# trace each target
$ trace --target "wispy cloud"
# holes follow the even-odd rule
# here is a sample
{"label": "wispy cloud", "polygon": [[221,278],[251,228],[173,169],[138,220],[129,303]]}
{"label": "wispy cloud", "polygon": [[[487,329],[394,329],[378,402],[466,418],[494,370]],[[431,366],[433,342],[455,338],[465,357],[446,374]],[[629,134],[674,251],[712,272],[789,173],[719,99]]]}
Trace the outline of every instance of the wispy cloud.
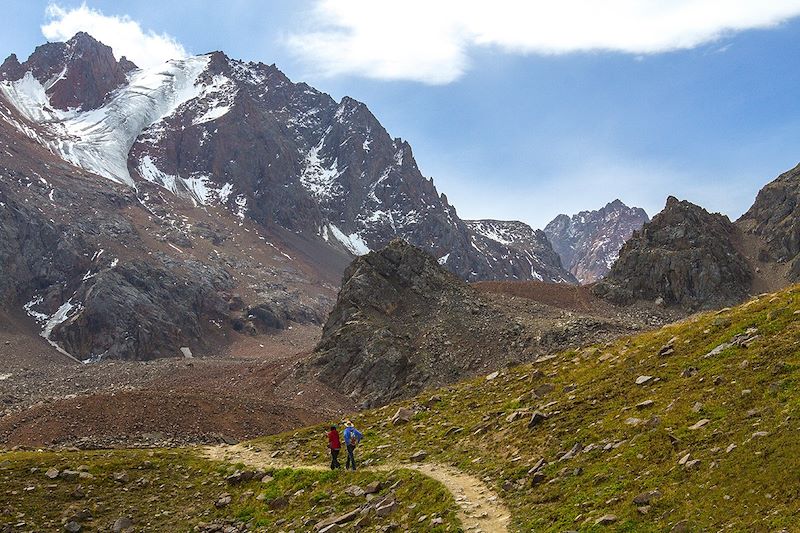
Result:
{"label": "wispy cloud", "polygon": [[329,76],[348,74],[380,79],[400,79],[440,85],[454,81],[468,69],[470,50],[475,47],[494,47],[506,53],[546,55],[593,51],[609,51],[641,55],[693,48],[739,31],[771,27],[800,14],[800,0],[604,0],[493,0],[407,0],[401,3],[378,0],[316,0],[306,30],[288,35],[287,44],[294,53],[318,73]]}
{"label": "wispy cloud", "polygon": [[164,33],[159,34],[150,30],[144,30],[139,23],[127,16],[108,16],[97,10],[88,7],[85,3],[76,8],[66,9],[53,2],[46,9],[47,22],[40,28],[43,34],[49,41],[66,41],[80,31],[86,32],[113,49],[117,58],[125,56],[141,67],[158,65],[169,59],[176,59],[185,57],[187,53],[183,46],[172,37]]}

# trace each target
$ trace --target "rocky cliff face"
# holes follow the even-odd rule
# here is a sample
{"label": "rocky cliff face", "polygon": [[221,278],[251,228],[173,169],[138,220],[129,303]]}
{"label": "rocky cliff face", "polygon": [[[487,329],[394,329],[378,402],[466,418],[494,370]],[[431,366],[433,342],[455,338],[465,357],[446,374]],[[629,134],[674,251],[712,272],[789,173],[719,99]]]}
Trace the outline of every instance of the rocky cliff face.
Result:
{"label": "rocky cliff face", "polygon": [[337,302],[324,327],[322,338],[308,367],[324,382],[365,405],[379,405],[395,398],[411,396],[425,388],[451,383],[479,372],[488,372],[509,363],[535,359],[538,355],[592,339],[596,341],[624,330],[625,326],[616,321],[578,315],[525,299],[517,299],[504,294],[481,293],[445,269],[429,254],[401,240],[394,240],[387,247],[356,259],[346,270]]}
{"label": "rocky cliff face", "polygon": [[748,294],[753,277],[753,272],[746,259],[739,251],[740,235],[738,228],[723,215],[710,213],[695,205],[669,196],[665,209],[628,240],[606,278],[594,286],[593,293],[616,303],[627,304],[636,300],[661,301],[667,305],[679,305],[688,309],[711,308],[740,301]]}
{"label": "rocky cliff face", "polygon": [[571,217],[563,214],[559,215],[545,227],[544,232],[559,256],[564,267],[574,275],[581,284],[592,283],[604,277],[609,271],[619,255],[619,250],[635,231],[640,229],[649,219],[645,211],[640,208],[627,206],[619,200],[614,200],[599,210],[593,211],[583,211]]}
{"label": "rocky cliff face", "polygon": [[422,176],[407,142],[390,136],[365,105],[345,96],[340,102],[303,83],[294,83],[273,65],[236,61],[219,52],[169,62],[155,69],[134,70],[126,60],[115,61],[111,50],[83,33],[67,42],[42,45],[24,64],[10,56],[0,71],[0,92],[34,127],[19,124],[19,129],[69,162],[114,181],[133,186],[146,180],[200,205],[221,207],[264,226],[277,226],[322,242],[351,255],[361,255],[399,236],[441,258],[445,267],[465,279],[536,279],[537,275],[554,282],[569,278],[549,259],[529,256],[539,243],[522,244],[527,251],[498,242],[476,247],[476,236],[429,179]]}
{"label": "rocky cliff face", "polygon": [[796,282],[800,280],[800,164],[798,166],[784,173],[761,189],[753,205],[736,223],[744,232],[757,236],[766,244],[758,256],[760,260],[766,262],[770,261],[789,264],[788,276],[791,281]]}

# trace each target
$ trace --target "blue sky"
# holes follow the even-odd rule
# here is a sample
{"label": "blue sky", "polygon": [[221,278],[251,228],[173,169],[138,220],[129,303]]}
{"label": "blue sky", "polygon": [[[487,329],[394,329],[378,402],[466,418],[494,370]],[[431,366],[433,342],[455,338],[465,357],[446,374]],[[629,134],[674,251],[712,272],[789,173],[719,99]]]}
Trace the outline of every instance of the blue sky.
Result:
{"label": "blue sky", "polygon": [[[660,26],[644,37],[624,26],[596,35],[565,30],[549,35],[546,27],[512,27],[508,17],[499,16],[490,27],[451,11],[435,12],[409,4],[410,14],[387,21],[384,13],[360,20],[346,12],[348,1],[325,7],[326,0],[280,2],[228,1],[161,2],[90,1],[88,7],[110,17],[127,15],[144,30],[168,35],[190,54],[221,49],[234,58],[275,63],[295,81],[304,81],[339,98],[347,94],[365,102],[392,135],[409,140],[423,174],[431,176],[464,218],[520,219],[540,228],[557,214],[597,208],[616,198],[645,208],[651,215],[661,209],[669,193],[736,218],[749,207],[759,187],[800,162],[800,20],[793,15],[800,7],[777,1],[774,20],[749,22],[769,10],[762,1],[730,23],[731,29],[705,34],[688,34]],[[0,55],[16,52],[22,59],[45,40],[40,26],[53,19],[46,16],[48,1],[4,1],[7,16],[0,20]],[[359,41],[347,34],[383,24],[387,26]],[[558,13],[520,13],[517,18],[557,17]],[[62,1],[58,5],[65,11],[81,6],[81,2]],[[464,20],[454,30],[450,23],[459,16]],[[334,17],[343,17],[331,28]]]}

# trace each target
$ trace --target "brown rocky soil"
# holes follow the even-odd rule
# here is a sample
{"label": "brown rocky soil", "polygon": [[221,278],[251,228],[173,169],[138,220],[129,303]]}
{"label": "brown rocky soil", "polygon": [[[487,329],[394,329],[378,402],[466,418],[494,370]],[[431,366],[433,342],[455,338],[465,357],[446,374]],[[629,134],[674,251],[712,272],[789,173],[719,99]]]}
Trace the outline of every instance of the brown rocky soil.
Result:
{"label": "brown rocky soil", "polygon": [[112,361],[90,364],[79,364],[59,354],[40,337],[0,329],[0,357],[9,363],[0,374],[0,442],[6,446],[73,446],[86,447],[127,446],[167,446],[190,443],[230,442],[335,419],[355,407],[350,399],[318,382],[298,377],[294,367],[305,358],[318,339],[319,327],[294,326],[289,330],[273,336],[243,337],[214,358],[166,359],[144,362]]}

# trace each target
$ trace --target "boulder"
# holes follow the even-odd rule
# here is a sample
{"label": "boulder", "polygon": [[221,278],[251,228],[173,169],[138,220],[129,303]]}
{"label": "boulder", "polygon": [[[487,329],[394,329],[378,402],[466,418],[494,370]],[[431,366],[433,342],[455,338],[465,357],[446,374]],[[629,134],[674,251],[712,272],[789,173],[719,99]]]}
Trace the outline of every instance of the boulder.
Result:
{"label": "boulder", "polygon": [[610,525],[614,523],[618,520],[616,515],[610,514],[606,514],[595,520],[595,525]]}
{"label": "boulder", "polygon": [[366,486],[364,490],[365,494],[374,494],[378,493],[381,489],[382,487],[382,483],[378,480],[377,480],[370,483]]}
{"label": "boulder", "polygon": [[377,516],[381,517],[385,517],[392,513],[397,507],[397,502],[393,499],[389,500],[385,500],[377,505],[375,509]]}
{"label": "boulder", "polygon": [[357,497],[365,495],[365,490],[356,485],[350,485],[344,489],[344,493],[350,496]]}
{"label": "boulder", "polygon": [[357,518],[360,513],[360,509],[357,508],[345,514],[332,516],[315,524],[314,529],[317,531],[323,531],[332,525],[340,525],[352,521]]}
{"label": "boulder", "polygon": [[633,498],[633,503],[638,506],[646,505],[650,504],[652,500],[660,498],[662,495],[661,491],[655,490],[644,492],[639,494]]}
{"label": "boulder", "polygon": [[218,498],[215,503],[215,507],[222,508],[226,507],[230,504],[232,500],[232,496],[228,493],[222,493]]}

